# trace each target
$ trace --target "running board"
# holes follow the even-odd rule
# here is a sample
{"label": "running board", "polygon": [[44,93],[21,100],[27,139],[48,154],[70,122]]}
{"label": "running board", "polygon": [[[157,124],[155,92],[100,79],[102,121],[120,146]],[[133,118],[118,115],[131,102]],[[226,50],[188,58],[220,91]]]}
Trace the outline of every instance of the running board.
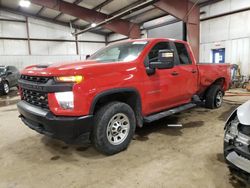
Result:
{"label": "running board", "polygon": [[145,117],[144,118],[144,122],[149,123],[151,123],[152,122],[168,116],[175,114],[180,112],[194,107],[198,105],[195,104],[193,103],[189,103],[187,104],[173,108],[169,110],[165,111],[152,115]]}

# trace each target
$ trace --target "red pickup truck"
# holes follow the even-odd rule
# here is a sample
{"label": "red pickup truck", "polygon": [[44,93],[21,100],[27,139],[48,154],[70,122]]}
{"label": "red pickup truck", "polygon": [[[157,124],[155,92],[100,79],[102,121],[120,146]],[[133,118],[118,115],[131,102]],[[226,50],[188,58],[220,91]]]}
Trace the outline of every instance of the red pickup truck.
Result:
{"label": "red pickup truck", "polygon": [[21,101],[17,104],[20,117],[25,124],[38,132],[64,141],[68,143],[81,143],[87,140],[92,142],[99,151],[109,155],[119,152],[127,148],[133,136],[136,126],[142,127],[144,122],[150,122],[196,106],[197,101],[203,102],[207,108],[217,108],[221,106],[224,92],[229,88],[230,78],[230,66],[226,64],[197,64],[189,44],[183,41],[170,39],[139,39],[119,42],[108,46],[98,51],[86,61],[30,66],[23,70],[19,82],[21,97]]}

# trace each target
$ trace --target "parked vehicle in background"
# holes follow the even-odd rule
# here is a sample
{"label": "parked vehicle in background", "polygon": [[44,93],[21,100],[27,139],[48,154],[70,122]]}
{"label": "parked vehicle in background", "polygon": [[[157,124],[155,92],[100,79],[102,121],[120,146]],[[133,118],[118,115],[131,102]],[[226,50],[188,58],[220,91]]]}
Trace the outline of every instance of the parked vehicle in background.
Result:
{"label": "parked vehicle in background", "polygon": [[237,108],[230,116],[227,121],[225,126],[224,147],[224,154],[226,162],[229,164],[230,169],[235,170],[237,171],[239,176],[246,178],[250,181],[250,115],[249,117],[250,109],[250,100]]}
{"label": "parked vehicle in background", "polygon": [[20,77],[20,73],[18,69],[16,67],[12,66],[0,66],[0,93],[6,95],[7,95],[12,87],[17,87],[18,85],[18,80]]}
{"label": "parked vehicle in background", "polygon": [[230,64],[197,64],[192,51],[188,43],[184,41],[169,39],[140,39],[119,42],[108,46],[94,54],[85,61],[50,65],[38,65],[30,66],[23,70],[19,83],[22,100],[17,104],[21,119],[26,125],[40,133],[72,143],[90,139],[98,150],[106,154],[114,154],[127,148],[133,136],[136,126],[142,127],[144,122],[151,122],[159,119],[190,108],[196,106],[195,99],[204,101],[207,108],[217,108],[221,106],[224,92],[229,88],[230,78]]}

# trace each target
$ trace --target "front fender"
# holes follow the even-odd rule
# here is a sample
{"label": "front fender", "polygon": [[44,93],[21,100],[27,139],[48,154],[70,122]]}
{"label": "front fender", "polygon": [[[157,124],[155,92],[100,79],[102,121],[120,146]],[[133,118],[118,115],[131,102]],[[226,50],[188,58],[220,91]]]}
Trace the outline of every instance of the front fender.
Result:
{"label": "front fender", "polygon": [[240,123],[244,125],[249,125],[250,127],[250,114],[249,116],[250,110],[250,100],[240,106],[238,107],[237,111],[237,115]]}

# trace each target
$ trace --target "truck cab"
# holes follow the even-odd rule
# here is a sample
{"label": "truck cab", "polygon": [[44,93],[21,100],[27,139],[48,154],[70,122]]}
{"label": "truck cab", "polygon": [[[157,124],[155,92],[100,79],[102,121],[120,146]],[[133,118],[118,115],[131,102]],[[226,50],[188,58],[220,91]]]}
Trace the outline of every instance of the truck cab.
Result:
{"label": "truck cab", "polygon": [[230,66],[226,64],[222,65],[203,64],[197,63],[188,43],[181,40],[165,39],[142,39],[122,41],[108,46],[100,50],[91,56],[85,61],[60,63],[45,65],[35,65],[25,68],[19,81],[21,100],[18,104],[21,119],[27,126],[41,133],[64,141],[68,143],[76,143],[89,139],[99,151],[109,155],[119,152],[127,148],[133,136],[136,126],[142,127],[144,122],[151,122],[167,116],[196,106],[196,101],[204,102],[206,107],[214,109],[221,106],[224,92],[228,89],[230,81]]}

